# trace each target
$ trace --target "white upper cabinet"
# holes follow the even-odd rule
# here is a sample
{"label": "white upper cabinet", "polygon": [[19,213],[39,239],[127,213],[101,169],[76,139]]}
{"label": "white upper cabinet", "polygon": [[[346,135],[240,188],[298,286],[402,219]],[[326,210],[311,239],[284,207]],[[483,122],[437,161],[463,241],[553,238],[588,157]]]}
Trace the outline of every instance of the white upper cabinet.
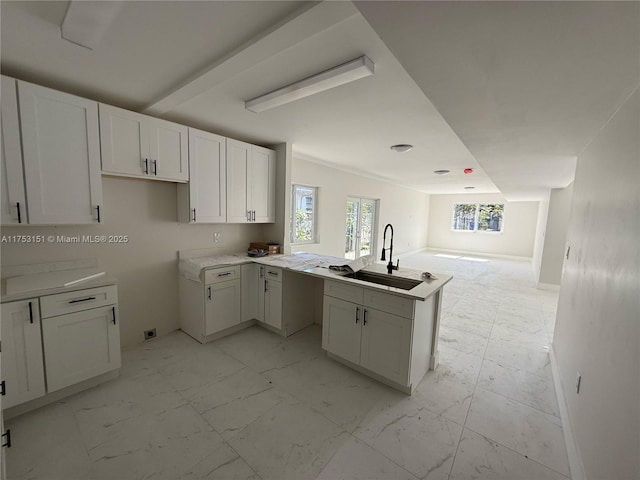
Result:
{"label": "white upper cabinet", "polygon": [[232,223],[271,223],[275,221],[275,151],[231,139],[227,139],[227,222]]}
{"label": "white upper cabinet", "polygon": [[2,225],[23,224],[28,223],[27,207],[24,183],[24,175],[22,163],[22,147],[20,141],[20,133],[16,83],[15,79],[1,76],[1,104],[0,108],[1,116],[1,129],[0,169],[1,180],[0,191],[1,221]]}
{"label": "white upper cabinet", "polygon": [[231,139],[227,139],[227,164],[226,168],[227,172],[226,182],[227,192],[227,222],[232,223],[248,223],[250,220],[250,213],[247,199],[248,201],[248,173],[251,150],[251,145],[247,143]]}
{"label": "white upper cabinet", "polygon": [[254,222],[263,223],[275,223],[275,151],[253,145],[251,147],[251,159],[248,178],[249,194],[248,203],[253,211],[252,218]]}
{"label": "white upper cabinet", "polygon": [[194,129],[188,128],[189,142],[189,183],[184,185],[178,185],[178,204],[179,218],[180,222],[197,223],[225,223],[227,219],[226,176],[226,139],[221,136]]}
{"label": "white upper cabinet", "polygon": [[[100,169],[100,156],[97,103],[93,101],[24,82],[18,80],[19,108],[26,196],[28,207],[28,224],[91,224],[101,222],[102,192]],[[10,139],[4,138],[7,145]]]}
{"label": "white upper cabinet", "polygon": [[100,127],[102,162],[102,171],[109,174],[138,177],[177,182],[185,182],[189,180],[187,130],[185,126],[100,103]]}

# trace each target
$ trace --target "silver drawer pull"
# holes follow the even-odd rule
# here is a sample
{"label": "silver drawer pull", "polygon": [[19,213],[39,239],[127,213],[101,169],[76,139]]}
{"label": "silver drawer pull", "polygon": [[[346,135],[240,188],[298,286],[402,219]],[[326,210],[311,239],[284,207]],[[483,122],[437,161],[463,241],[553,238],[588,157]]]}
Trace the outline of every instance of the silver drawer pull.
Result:
{"label": "silver drawer pull", "polygon": [[94,296],[90,296],[92,297],[88,297],[77,299],[72,300],[67,303],[71,304],[78,303],[87,301],[96,300],[96,297]]}
{"label": "silver drawer pull", "polygon": [[267,273],[270,275],[274,276],[278,276],[279,274],[276,272],[268,271]]}
{"label": "silver drawer pull", "polygon": [[216,275],[219,277],[227,276],[232,274],[232,272],[223,272],[225,273],[220,273]]}

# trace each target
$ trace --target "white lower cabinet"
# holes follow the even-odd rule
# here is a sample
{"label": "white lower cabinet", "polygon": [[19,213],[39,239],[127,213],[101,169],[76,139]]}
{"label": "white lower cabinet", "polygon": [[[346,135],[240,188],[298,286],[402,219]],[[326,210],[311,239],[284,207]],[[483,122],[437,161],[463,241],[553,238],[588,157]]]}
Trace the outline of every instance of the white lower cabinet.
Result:
{"label": "white lower cabinet", "polygon": [[214,283],[206,286],[206,295],[204,335],[210,335],[239,324],[240,323],[241,303],[241,290],[240,279],[218,283]]}
{"label": "white lower cabinet", "polygon": [[241,321],[245,322],[253,319],[263,321],[263,314],[257,306],[264,303],[264,293],[262,285],[261,286],[264,273],[264,266],[253,263],[249,264],[245,264],[241,266]]}
{"label": "white lower cabinet", "polygon": [[118,317],[116,285],[42,297],[42,336],[46,369],[47,393],[52,392],[119,368],[121,363]]}
{"label": "white lower cabinet", "polygon": [[409,313],[413,311],[408,307],[414,301],[393,295],[369,290],[326,280],[323,307],[323,348],[334,355],[364,368],[397,384],[404,386],[409,386],[412,328],[412,316],[401,316],[396,313]]}
{"label": "white lower cabinet", "polygon": [[278,330],[282,330],[283,306],[282,280],[283,274],[282,269],[258,264],[248,264],[242,266],[242,321],[254,320],[272,327]]}
{"label": "white lower cabinet", "polygon": [[1,368],[2,382],[2,388],[5,393],[2,402],[2,407],[7,408],[43,396],[45,392],[45,380],[42,347],[41,326],[38,298],[2,304],[1,312],[2,362]]}
{"label": "white lower cabinet", "polygon": [[323,331],[322,340],[324,349],[349,361],[358,364],[360,360],[360,348],[362,331],[361,328],[361,315],[362,307],[357,304],[325,295],[323,309]]}
{"label": "white lower cabinet", "polygon": [[117,295],[117,288],[114,284],[100,287],[85,289],[2,304],[2,379],[6,394],[2,404],[5,409],[34,399],[117,369],[121,366]]}
{"label": "white lower cabinet", "polygon": [[264,267],[264,323],[279,330],[282,328],[282,269],[271,267]]}
{"label": "white lower cabinet", "polygon": [[179,294],[180,326],[183,331],[201,343],[211,340],[210,336],[224,331],[241,323],[241,270],[240,266],[204,269],[201,273],[202,283],[193,281],[181,276],[179,280]]}

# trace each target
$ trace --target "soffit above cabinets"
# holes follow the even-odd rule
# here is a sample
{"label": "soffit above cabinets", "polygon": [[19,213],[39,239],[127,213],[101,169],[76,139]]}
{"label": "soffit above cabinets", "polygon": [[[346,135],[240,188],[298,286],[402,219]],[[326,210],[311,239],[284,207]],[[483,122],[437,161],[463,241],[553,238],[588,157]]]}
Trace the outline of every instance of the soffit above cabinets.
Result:
{"label": "soffit above cabinets", "polygon": [[[631,33],[630,26],[637,23],[637,7],[609,2],[587,5],[581,2],[519,4],[471,4],[456,2],[249,2],[127,2],[92,51],[63,40],[59,30],[69,2],[1,2],[2,73],[256,144],[292,143],[295,156],[430,193],[463,193],[466,186],[475,186],[474,193],[495,193],[499,189],[511,199],[532,199],[551,188],[564,186],[572,180],[576,155],[621,102],[637,67],[637,33]],[[260,113],[247,112],[245,101],[365,54],[375,63],[375,75]],[[401,142],[415,145],[412,151],[397,155],[388,148]],[[452,173],[442,178],[432,171],[448,168]],[[474,168],[473,175],[463,175],[464,168]],[[596,28],[580,27],[588,19]]]}

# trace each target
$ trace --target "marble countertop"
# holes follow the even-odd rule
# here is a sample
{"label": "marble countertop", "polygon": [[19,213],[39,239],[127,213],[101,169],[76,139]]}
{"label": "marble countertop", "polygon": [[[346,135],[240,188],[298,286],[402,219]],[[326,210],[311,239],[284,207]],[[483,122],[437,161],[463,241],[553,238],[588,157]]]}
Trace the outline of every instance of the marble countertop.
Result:
{"label": "marble countertop", "polygon": [[[235,254],[202,256],[182,259],[179,265],[180,274],[194,281],[201,282],[201,271],[208,268],[255,263],[277,267],[326,279],[340,281],[417,300],[424,301],[435,293],[451,280],[453,276],[442,274],[434,273],[435,279],[424,280],[421,271],[403,267],[393,273],[393,277],[406,278],[422,282],[411,290],[406,290],[345,277],[329,269],[329,265],[345,265],[350,261],[343,258],[300,252],[289,255],[279,254],[260,257],[249,257],[245,252]],[[366,266],[364,271],[388,275],[385,265],[373,263]]]}
{"label": "marble countertop", "polygon": [[302,252],[289,255],[279,254],[269,255],[262,257],[249,257],[245,251],[241,253],[203,256],[181,259],[179,263],[179,270],[180,274],[194,281],[201,282],[200,274],[203,269],[209,268],[220,267],[250,263],[255,263],[287,269],[295,271],[302,271],[316,267],[327,267],[331,265],[343,265],[349,262],[343,258],[306,253]]}

